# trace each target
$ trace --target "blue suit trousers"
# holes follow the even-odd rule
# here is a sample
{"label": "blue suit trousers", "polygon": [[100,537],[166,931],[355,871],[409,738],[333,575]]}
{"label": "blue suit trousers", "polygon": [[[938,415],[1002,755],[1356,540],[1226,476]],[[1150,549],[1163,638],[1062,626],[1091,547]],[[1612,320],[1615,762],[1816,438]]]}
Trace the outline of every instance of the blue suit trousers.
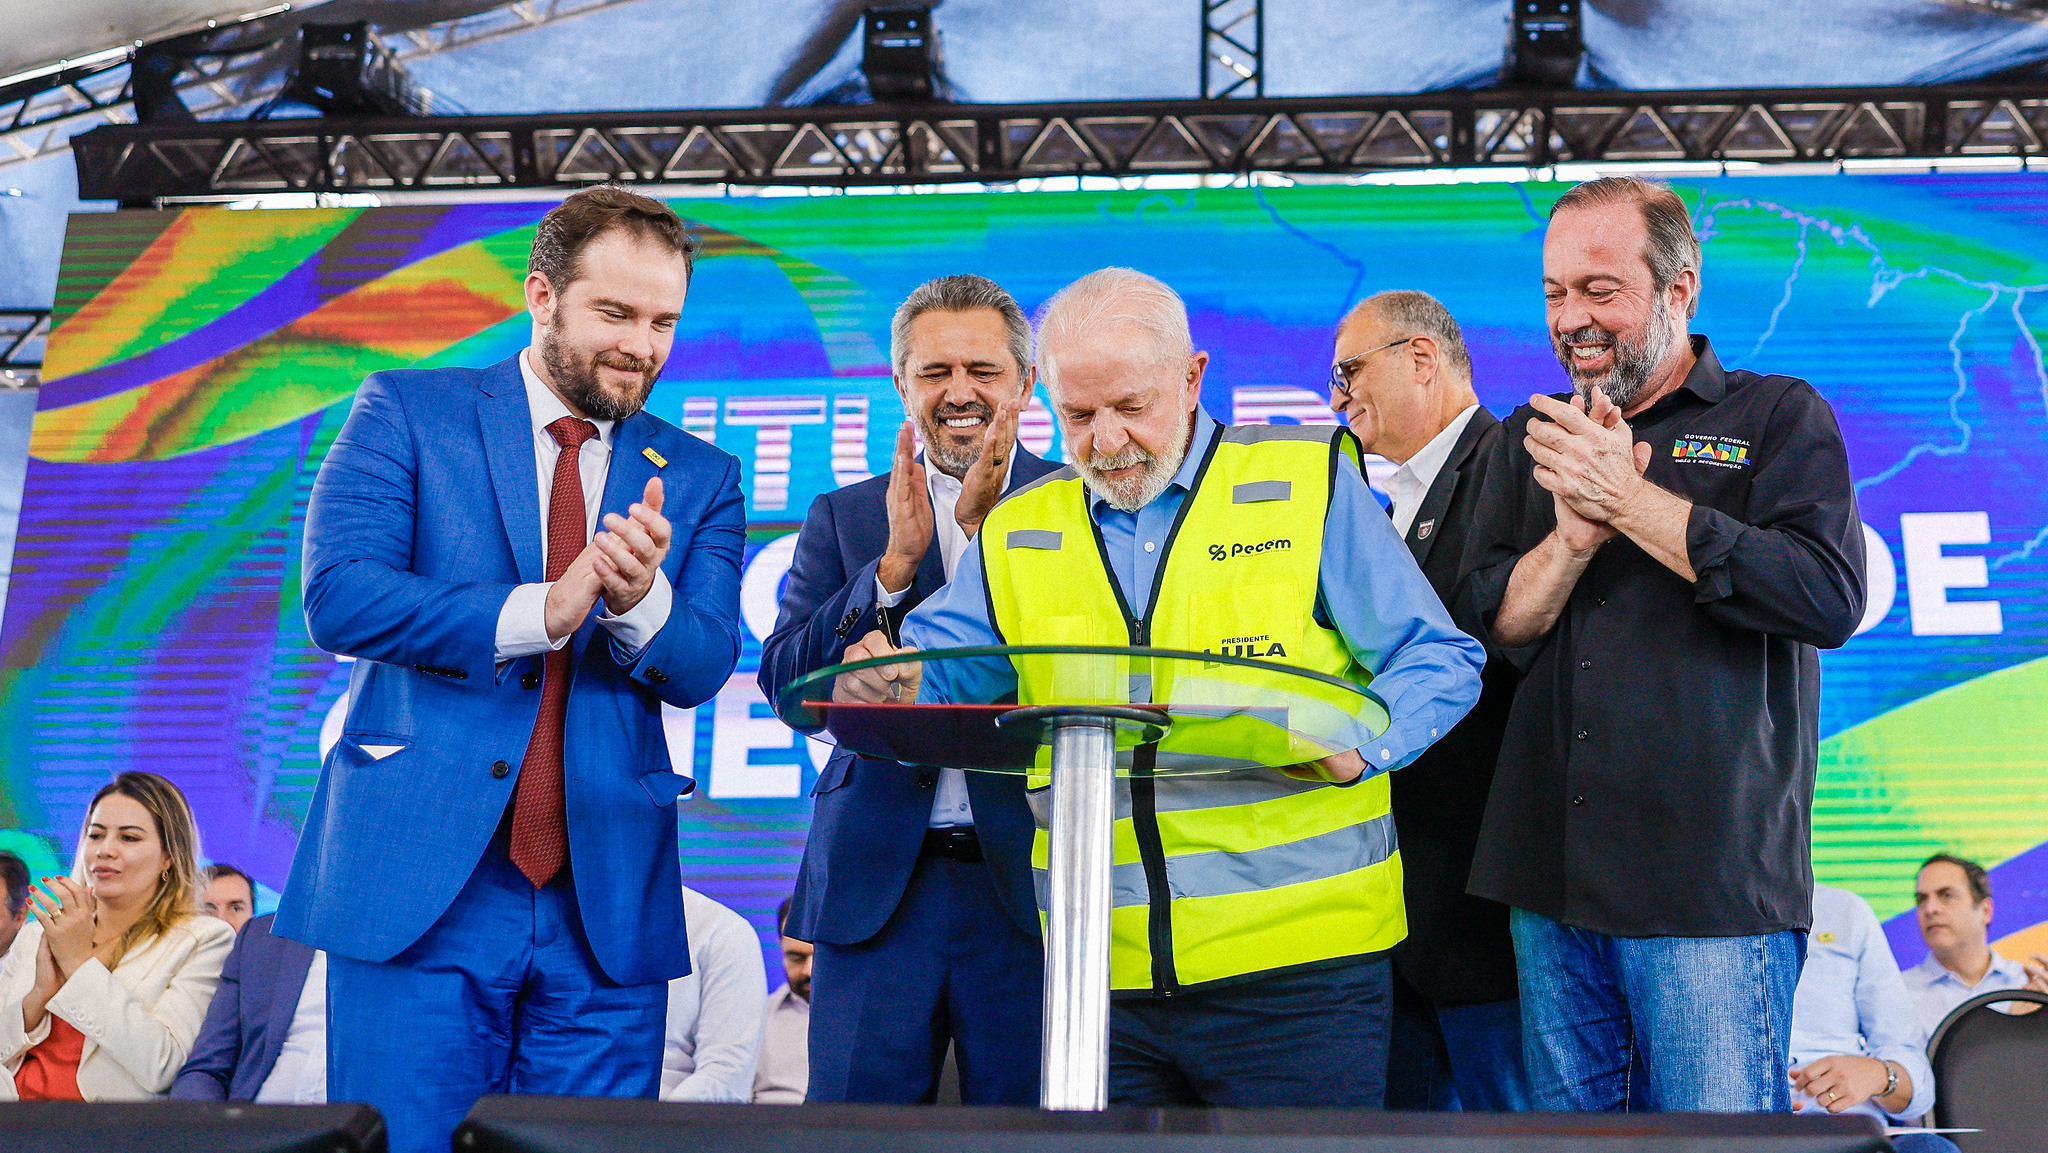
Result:
{"label": "blue suit trousers", "polygon": [[667,1001],[666,982],[620,986],[603,977],[584,938],[568,872],[538,890],[508,860],[506,831],[502,826],[459,895],[426,935],[391,960],[378,964],[331,954],[328,987],[330,1100],[372,1103],[386,1116],[391,1153],[448,1153],[454,1130],[479,1097],[490,1093],[654,1098],[658,1093]]}
{"label": "blue suit trousers", "polygon": [[918,860],[903,898],[879,934],[855,946],[816,943],[810,1017],[808,1102],[929,1103],[934,1099],[949,1039],[954,1046],[963,1103],[1037,1106],[1039,1093],[1043,956],[1041,942],[1021,932],[1005,911],[986,865],[925,856]]}

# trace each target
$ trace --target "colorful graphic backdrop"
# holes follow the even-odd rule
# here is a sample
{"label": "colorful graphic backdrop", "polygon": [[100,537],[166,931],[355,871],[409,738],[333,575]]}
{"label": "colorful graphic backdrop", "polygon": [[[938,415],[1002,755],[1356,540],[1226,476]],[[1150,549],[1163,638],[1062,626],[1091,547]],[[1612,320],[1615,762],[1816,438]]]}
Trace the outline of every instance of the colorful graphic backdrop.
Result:
{"label": "colorful graphic backdrop", "polygon": [[[528,341],[519,285],[541,203],[293,211],[191,210],[73,217],[25,490],[12,588],[0,633],[0,822],[70,849],[87,799],[117,769],[166,772],[193,796],[210,852],[277,888],[340,712],[346,663],[308,643],[298,596],[300,539],[308,487],[362,377],[380,368],[496,362]],[[886,467],[901,409],[888,378],[888,325],[895,304],[925,278],[967,270],[995,277],[1033,309],[1064,283],[1101,265],[1128,264],[1164,277],[1188,298],[1198,344],[1215,354],[1203,401],[1218,418],[1239,422],[1329,421],[1322,399],[1332,322],[1362,293],[1401,286],[1434,292],[1464,323],[1482,399],[1497,412],[1562,382],[1544,337],[1538,281],[1545,210],[1559,185],[695,199],[675,203],[705,241],[677,342],[650,409],[741,458],[751,518],[744,605],[749,641],[738,672],[713,704],[668,715],[671,757],[704,786],[679,807],[686,877],[766,930],[797,866],[822,750],[771,717],[752,680],[797,528],[814,496]],[[1819,876],[1871,900],[1907,964],[1923,953],[1909,916],[1913,868],[1943,848],[1993,863],[2006,949],[2048,946],[2048,458],[2048,183],[2037,176],[1754,178],[1683,183],[1706,246],[1705,300],[1697,322],[1727,364],[1807,377],[1835,403],[1848,438],[1871,549],[1871,609],[1863,633],[1826,659],[1814,853]],[[1057,453],[1056,432],[1041,406],[1024,423],[1032,448]]]}

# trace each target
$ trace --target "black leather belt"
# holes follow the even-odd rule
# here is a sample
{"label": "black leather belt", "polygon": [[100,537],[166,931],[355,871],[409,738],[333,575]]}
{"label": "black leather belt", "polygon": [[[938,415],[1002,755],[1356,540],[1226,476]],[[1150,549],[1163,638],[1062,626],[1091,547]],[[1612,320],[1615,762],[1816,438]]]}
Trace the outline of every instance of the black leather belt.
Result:
{"label": "black leather belt", "polygon": [[976,831],[973,827],[928,828],[925,832],[920,855],[935,856],[954,861],[969,863],[981,862],[984,858]]}

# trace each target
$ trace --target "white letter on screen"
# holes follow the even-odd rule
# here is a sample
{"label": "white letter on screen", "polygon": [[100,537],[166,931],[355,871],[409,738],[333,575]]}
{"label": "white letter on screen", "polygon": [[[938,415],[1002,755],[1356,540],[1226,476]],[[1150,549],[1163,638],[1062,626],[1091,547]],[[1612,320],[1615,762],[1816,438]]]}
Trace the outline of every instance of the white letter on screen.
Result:
{"label": "white letter on screen", "polygon": [[1988,571],[1984,556],[1943,556],[1943,545],[1989,544],[1990,536],[1987,512],[1903,513],[1900,519],[1913,635],[1988,635],[2002,633],[2002,610],[1998,600],[1949,601],[1948,590],[1987,587]]}
{"label": "white letter on screen", "polygon": [[[796,754],[809,758],[809,748],[798,750],[799,737],[772,714],[752,674],[734,674],[715,700],[713,746],[707,792],[712,799],[757,798],[794,798],[801,795],[803,766],[796,761]],[[774,763],[753,763],[752,754],[758,750],[788,754]]]}
{"label": "white letter on screen", "polygon": [[1862,525],[1866,549],[1866,609],[1855,633],[1860,634],[1869,630],[1886,619],[1895,603],[1897,588],[1897,574],[1893,558],[1886,543],[1878,532],[1866,523]]}

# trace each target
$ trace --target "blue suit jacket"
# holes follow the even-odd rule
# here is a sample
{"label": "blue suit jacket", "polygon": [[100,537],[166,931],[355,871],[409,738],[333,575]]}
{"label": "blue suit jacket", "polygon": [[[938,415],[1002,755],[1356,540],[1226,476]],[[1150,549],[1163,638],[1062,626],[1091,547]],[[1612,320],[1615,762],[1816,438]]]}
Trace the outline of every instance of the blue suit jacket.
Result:
{"label": "blue suit jacket", "polygon": [[[788,919],[787,932],[798,939],[845,945],[858,944],[879,932],[901,900],[918,857],[933,800],[937,770],[857,757],[842,748],[834,753],[816,784],[813,821]],[[771,701],[796,677],[839,661],[846,647],[877,627],[874,580],[888,537],[885,497],[889,478],[885,474],[821,496],[813,503],[797,542],[775,630],[764,643],[758,683]],[[1028,855],[1034,827],[1020,776],[968,772],[966,777],[979,839],[1003,905],[1022,930],[1035,938],[1040,931]],[[946,583],[936,540],[924,556],[911,589],[893,614],[899,620]],[[1023,485],[1058,467],[1018,447],[1013,462],[1009,487]]]}
{"label": "blue suit jacket", "polygon": [[[367,378],[312,487],[302,569],[310,637],[324,650],[356,657],[344,732],[326,759],[280,906],[275,931],[343,956],[380,963],[410,946],[443,914],[473,872],[506,811],[538,712],[541,655],[494,665],[499,610],[516,584],[545,579],[534,436],[516,357],[485,369],[406,370]],[[665,981],[688,973],[674,803],[692,784],[671,772],[658,705],[693,707],[713,697],[734,668],[739,650],[738,585],[745,528],[737,459],[642,411],[616,426],[602,511],[623,513],[658,471],[675,537],[662,567],[675,592],[666,624],[633,660],[625,660],[591,614],[572,638],[574,670],[565,719],[565,798],[570,864],[582,927],[602,972],[621,985]],[[399,746],[381,758],[365,746]]]}
{"label": "blue suit jacket", "polygon": [[250,919],[243,928],[223,968],[219,985],[189,1058],[170,1090],[171,1099],[252,1101],[276,1063],[290,1029],[315,952],[311,946],[271,933],[275,913]]}

